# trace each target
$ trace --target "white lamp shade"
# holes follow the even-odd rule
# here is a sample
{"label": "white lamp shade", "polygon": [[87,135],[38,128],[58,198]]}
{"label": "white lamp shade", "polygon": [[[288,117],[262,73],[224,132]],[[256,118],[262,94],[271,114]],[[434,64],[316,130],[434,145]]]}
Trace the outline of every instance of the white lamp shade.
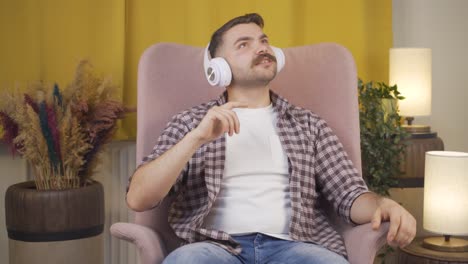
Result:
{"label": "white lamp shade", "polygon": [[434,233],[449,235],[468,235],[468,153],[443,151],[430,151],[426,153],[425,168],[424,196],[423,228]]}
{"label": "white lamp shade", "polygon": [[431,114],[432,62],[431,49],[425,48],[391,48],[389,61],[390,65],[389,70],[389,82],[391,86],[397,84],[400,94],[406,98],[403,100],[399,101],[399,109],[402,116],[427,116]]}

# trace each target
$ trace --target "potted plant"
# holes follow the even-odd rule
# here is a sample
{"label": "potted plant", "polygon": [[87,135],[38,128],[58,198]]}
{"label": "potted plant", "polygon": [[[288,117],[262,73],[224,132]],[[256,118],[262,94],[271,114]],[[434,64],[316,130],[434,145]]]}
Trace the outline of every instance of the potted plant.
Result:
{"label": "potted plant", "polygon": [[377,83],[369,82],[364,84],[362,80],[358,79],[358,85],[360,120],[360,133],[363,176],[372,191],[384,195],[389,195],[388,191],[390,187],[395,186],[398,182],[396,177],[401,173],[400,168],[405,150],[405,145],[401,141],[409,136],[401,126],[401,117],[398,112],[398,100],[403,100],[404,98],[399,92],[396,85],[390,86],[382,82]]}
{"label": "potted plant", "polygon": [[[104,194],[102,185],[92,179],[98,161],[99,155],[106,143],[110,141],[117,127],[116,122],[123,117],[127,110],[122,104],[111,97],[115,87],[109,78],[102,78],[96,75],[89,61],[80,61],[73,80],[63,91],[56,85],[50,85],[40,82],[30,86],[24,91],[17,90],[5,92],[0,109],[0,122],[4,131],[2,139],[9,147],[13,156],[18,155],[26,159],[33,173],[34,181],[22,182],[9,187],[5,196],[5,210],[7,231],[10,239],[10,263],[43,262],[43,258],[24,252],[31,252],[31,247],[36,247],[36,251],[40,252],[41,243],[29,243],[34,242],[67,241],[94,237],[102,233],[104,224]],[[62,249],[61,253],[66,255],[71,252],[78,254],[82,262],[90,255],[75,248],[67,253]],[[48,263],[54,263],[50,256],[52,247],[43,245],[46,250]],[[73,254],[66,257],[73,262]]]}

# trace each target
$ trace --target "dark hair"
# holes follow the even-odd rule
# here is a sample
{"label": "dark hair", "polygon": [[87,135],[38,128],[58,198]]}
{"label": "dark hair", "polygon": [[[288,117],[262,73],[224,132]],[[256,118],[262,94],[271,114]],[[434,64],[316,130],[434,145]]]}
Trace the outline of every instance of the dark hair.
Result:
{"label": "dark hair", "polygon": [[213,33],[209,46],[208,50],[209,48],[210,56],[214,59],[218,46],[222,44],[222,38],[224,33],[233,27],[239,24],[245,24],[254,23],[258,25],[259,27],[263,28],[264,24],[263,18],[258,14],[256,13],[252,13],[241,16],[232,19],[226,23],[221,27]]}

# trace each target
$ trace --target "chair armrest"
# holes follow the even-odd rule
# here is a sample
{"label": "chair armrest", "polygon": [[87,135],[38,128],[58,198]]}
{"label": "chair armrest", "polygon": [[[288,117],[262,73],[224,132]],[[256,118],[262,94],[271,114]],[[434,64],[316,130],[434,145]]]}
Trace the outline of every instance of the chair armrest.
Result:
{"label": "chair armrest", "polygon": [[113,236],[127,241],[132,243],[136,245],[138,249],[140,258],[142,264],[161,264],[166,254],[166,250],[163,242],[159,234],[152,229],[145,226],[140,225],[131,223],[115,223],[110,227],[110,231]]}
{"label": "chair armrest", "polygon": [[378,230],[373,230],[371,223],[356,226],[348,229],[343,232],[343,236],[344,238],[350,264],[370,264],[374,263],[374,259],[376,254],[378,250],[386,244],[386,236],[388,232],[389,228],[389,222],[383,222]]}

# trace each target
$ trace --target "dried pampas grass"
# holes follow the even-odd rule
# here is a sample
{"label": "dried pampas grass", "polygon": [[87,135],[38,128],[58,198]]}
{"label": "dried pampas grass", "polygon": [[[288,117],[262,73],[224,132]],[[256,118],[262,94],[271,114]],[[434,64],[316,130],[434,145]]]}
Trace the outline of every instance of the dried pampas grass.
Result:
{"label": "dried pampas grass", "polygon": [[28,161],[33,170],[37,189],[60,189],[75,188],[85,185],[94,173],[99,156],[105,146],[112,138],[117,127],[117,120],[123,118],[125,113],[130,111],[111,97],[116,87],[109,79],[100,77],[95,74],[91,64],[87,61],[81,61],[78,66],[73,81],[65,90],[61,91],[57,85],[47,85],[41,82],[32,84],[23,93],[18,90],[5,92],[2,97],[7,99],[0,107],[0,123],[4,130],[3,141],[10,146],[12,154],[18,153]]}

